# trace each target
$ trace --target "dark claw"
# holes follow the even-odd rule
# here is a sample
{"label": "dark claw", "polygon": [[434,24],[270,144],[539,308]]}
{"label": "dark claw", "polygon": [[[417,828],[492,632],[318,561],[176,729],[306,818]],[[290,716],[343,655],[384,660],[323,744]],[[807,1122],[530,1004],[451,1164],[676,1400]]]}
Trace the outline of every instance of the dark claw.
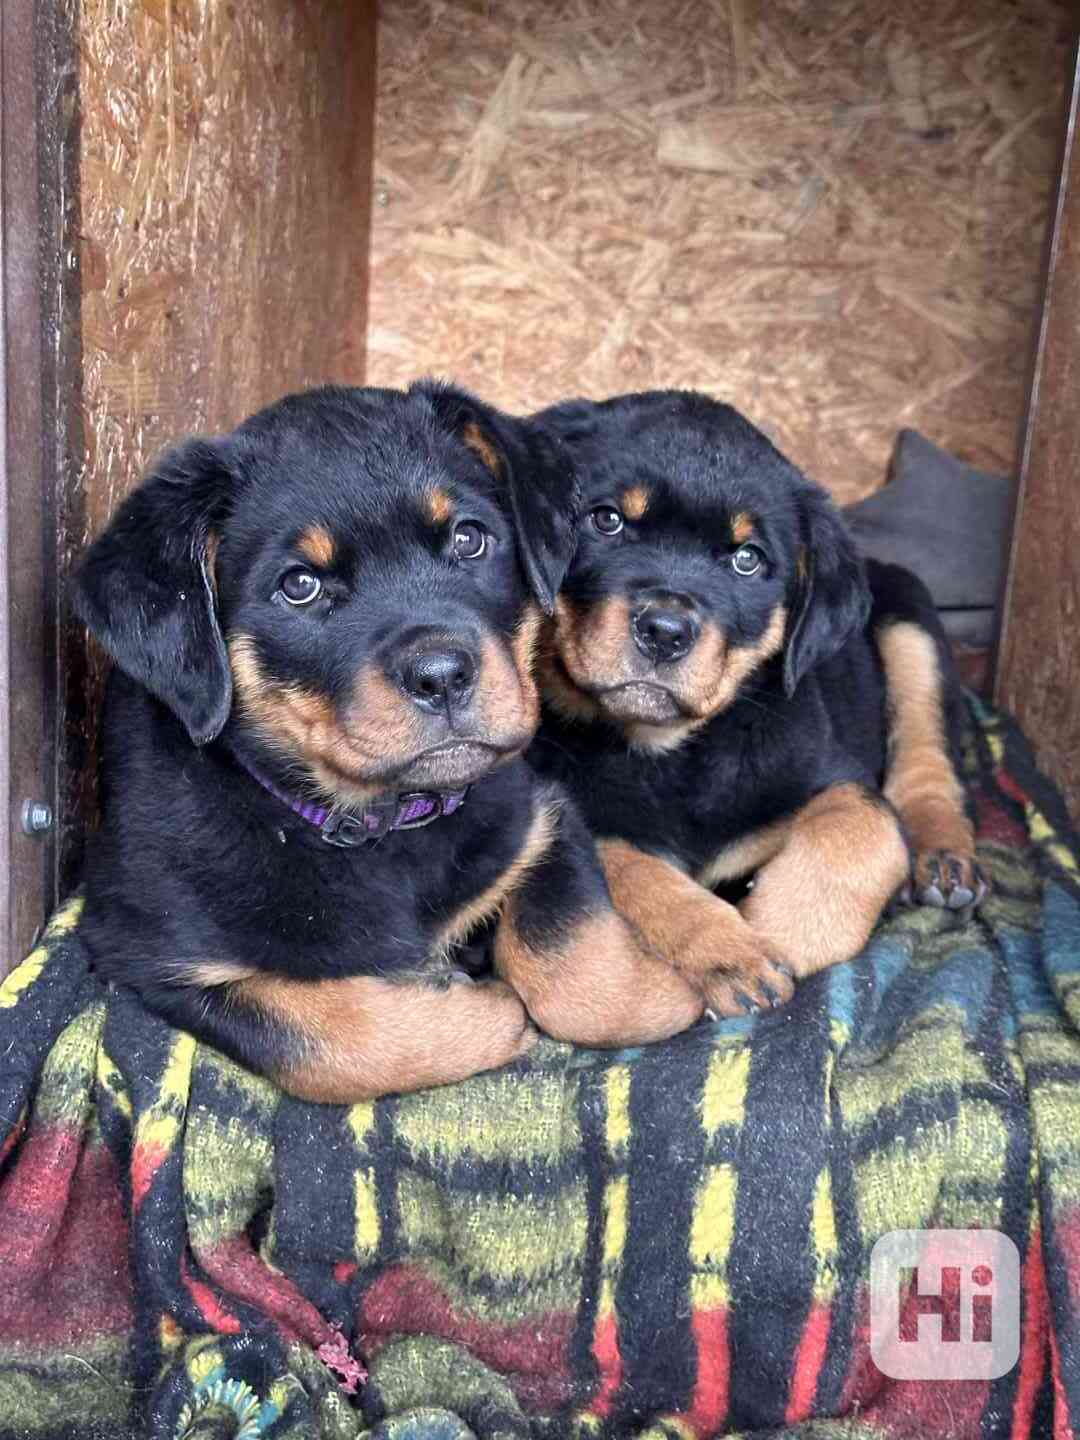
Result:
{"label": "dark claw", "polygon": [[783,962],[779,961],[772,961],[772,966],[783,974],[794,983],[795,981],[795,972]]}
{"label": "dark claw", "polygon": [[975,893],[963,885],[958,885],[951,893],[948,899],[948,908],[952,910],[960,910],[972,904],[975,899]]}
{"label": "dark claw", "polygon": [[756,1013],[758,1007],[755,1001],[749,996],[743,993],[737,993],[736,998],[737,1002],[744,1013],[750,1015]]}
{"label": "dark claw", "polygon": [[945,898],[937,884],[930,884],[921,891],[919,897],[922,904],[939,908],[945,908]]}

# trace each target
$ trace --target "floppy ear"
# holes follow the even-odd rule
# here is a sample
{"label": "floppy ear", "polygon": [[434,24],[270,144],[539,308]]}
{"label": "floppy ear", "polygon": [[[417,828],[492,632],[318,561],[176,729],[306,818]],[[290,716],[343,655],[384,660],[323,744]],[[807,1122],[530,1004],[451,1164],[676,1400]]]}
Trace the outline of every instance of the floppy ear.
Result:
{"label": "floppy ear", "polygon": [[212,559],[212,524],[224,511],[232,479],[219,442],[193,439],[164,454],[144,481],[121,505],[105,531],[92,545],[74,579],[73,603],[77,614],[124,672],[144,685],[179,717],[196,745],[206,744],[221,732],[231,709],[232,681],[225,644],[216,614]]}
{"label": "floppy ear", "polygon": [[559,438],[529,419],[507,416],[457,388],[423,381],[414,388],[427,396],[442,424],[475,452],[500,483],[498,491],[512,518],[522,563],[533,593],[547,614],[553,611],[555,598],[574,555],[579,505],[579,487],[569,458]]}
{"label": "floppy ear", "polygon": [[794,601],[791,607],[784,659],[784,683],[786,694],[791,695],[804,675],[817,664],[833,656],[869,620],[870,596],[863,566],[853,539],[827,494],[815,485],[807,485],[800,493],[800,562]]}

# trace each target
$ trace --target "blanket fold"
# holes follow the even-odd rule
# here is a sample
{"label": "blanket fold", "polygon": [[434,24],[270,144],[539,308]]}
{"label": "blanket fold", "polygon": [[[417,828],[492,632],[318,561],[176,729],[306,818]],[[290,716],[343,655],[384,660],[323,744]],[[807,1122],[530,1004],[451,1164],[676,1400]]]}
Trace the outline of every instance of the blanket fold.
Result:
{"label": "blanket fold", "polygon": [[[1012,724],[972,699],[965,765],[977,807],[980,856],[995,891],[974,919],[932,909],[891,914],[858,960],[802,983],[789,1006],[758,1018],[701,1025],[667,1044],[604,1055],[546,1042],[518,1065],[447,1089],[346,1108],[301,1104],[143,1010],[133,996],[100,983],[79,940],[77,898],[58,911],[36,951],[0,986],[0,1436],[32,1440],[255,1440],[355,1440],[584,1440],[588,1437],[689,1440],[727,1433],[828,1437],[1071,1437],[1080,1427],[1080,868],[1065,809]],[[998,1230],[1020,1256],[1019,1359],[996,1379],[893,1379],[870,1358],[869,1260],[876,1240],[893,1230]],[[898,1353],[940,1322],[945,1347],[966,1301],[942,1269],[942,1299],[928,1300],[925,1277],[900,1274]],[[1011,1325],[1006,1299],[994,1294],[993,1324]]]}

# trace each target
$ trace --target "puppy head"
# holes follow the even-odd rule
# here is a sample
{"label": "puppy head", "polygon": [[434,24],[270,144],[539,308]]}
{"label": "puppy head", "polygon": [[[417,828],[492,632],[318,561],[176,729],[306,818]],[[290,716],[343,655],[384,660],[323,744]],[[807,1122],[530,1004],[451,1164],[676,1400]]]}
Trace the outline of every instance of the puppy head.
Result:
{"label": "puppy head", "polygon": [[222,737],[280,779],[347,806],[393,789],[457,789],[522,751],[535,730],[539,707],[531,665],[542,605],[550,606],[573,540],[568,524],[541,512],[541,543],[525,557],[514,542],[519,513],[544,509],[546,496],[518,494],[528,439],[478,401],[448,388],[422,384],[407,392],[329,388],[285,398],[223,438],[189,440],[167,454],[123,505],[88,554],[74,585],[76,610],[118,665],[173,711],[197,746]]}
{"label": "puppy head", "polygon": [[652,392],[599,403],[570,402],[536,416],[534,422],[559,436],[572,460],[582,489],[577,549],[545,637],[540,668],[546,699],[563,714],[584,719],[602,719],[620,729],[634,746],[654,750],[670,749],[733,703],[742,690],[772,677],[790,695],[808,670],[838,651],[867,618],[869,595],[854,545],[824,491],[809,482],[742,415],[704,396],[685,392]]}

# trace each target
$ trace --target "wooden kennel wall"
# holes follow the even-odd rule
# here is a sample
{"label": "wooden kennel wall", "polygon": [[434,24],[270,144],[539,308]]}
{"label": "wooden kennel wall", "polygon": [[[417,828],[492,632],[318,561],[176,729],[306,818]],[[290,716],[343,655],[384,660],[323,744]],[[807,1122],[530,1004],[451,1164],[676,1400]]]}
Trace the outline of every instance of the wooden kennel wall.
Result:
{"label": "wooden kennel wall", "polygon": [[[392,1],[381,20],[378,136],[373,140],[375,7],[366,0],[4,0],[0,10],[0,459],[6,504],[0,512],[0,800],[0,971],[24,953],[44,915],[75,877],[93,802],[96,715],[102,663],[67,616],[63,581],[72,560],[161,445],[188,431],[226,426],[286,389],[324,379],[364,379],[386,384],[432,370],[451,373],[511,407],[652,384],[698,385],[734,398],[844,500],[876,484],[897,426],[911,422],[977,464],[1009,469],[1040,293],[1039,264],[1063,88],[1065,6],[835,0],[741,0],[638,7],[621,0]],[[1067,150],[1033,399],[999,693],[1021,711],[1047,765],[1080,805],[1080,575],[1076,468],[1080,423],[1072,400],[1080,359],[1080,173]],[[876,99],[852,80],[865,50],[884,79]],[[951,284],[930,283],[918,253],[929,237]],[[972,168],[972,201],[965,211],[958,165]],[[368,244],[372,154],[376,221]]]}

